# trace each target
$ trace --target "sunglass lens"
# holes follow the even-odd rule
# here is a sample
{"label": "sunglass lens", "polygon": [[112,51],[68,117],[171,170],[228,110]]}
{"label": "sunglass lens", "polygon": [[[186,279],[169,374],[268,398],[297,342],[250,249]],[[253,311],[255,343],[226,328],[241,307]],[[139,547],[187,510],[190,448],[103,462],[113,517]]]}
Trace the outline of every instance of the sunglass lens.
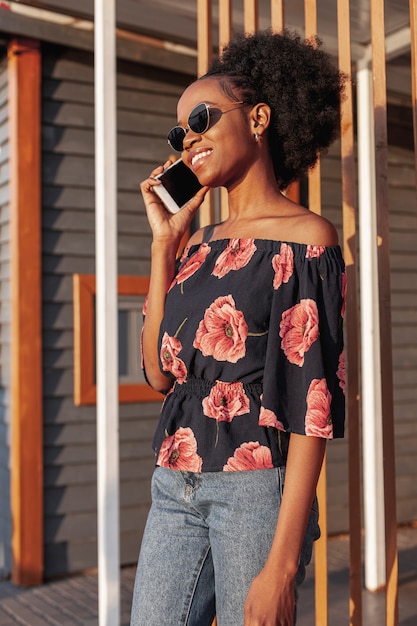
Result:
{"label": "sunglass lens", "polygon": [[[200,134],[204,133],[209,128],[209,111],[207,106],[205,103],[201,103],[192,110],[188,119],[188,127],[194,132]],[[175,151],[182,152],[183,148],[183,142],[187,131],[182,126],[175,126],[168,134],[168,142]]]}
{"label": "sunglass lens", "polygon": [[178,152],[182,152],[183,148],[183,142],[185,135],[185,131],[182,127],[178,126],[172,129],[168,134],[168,141],[171,146],[174,150]]}
{"label": "sunglass lens", "polygon": [[205,103],[201,103],[194,108],[191,112],[188,120],[188,124],[191,130],[196,133],[201,134],[205,132],[208,128],[209,124],[209,113],[207,105]]}

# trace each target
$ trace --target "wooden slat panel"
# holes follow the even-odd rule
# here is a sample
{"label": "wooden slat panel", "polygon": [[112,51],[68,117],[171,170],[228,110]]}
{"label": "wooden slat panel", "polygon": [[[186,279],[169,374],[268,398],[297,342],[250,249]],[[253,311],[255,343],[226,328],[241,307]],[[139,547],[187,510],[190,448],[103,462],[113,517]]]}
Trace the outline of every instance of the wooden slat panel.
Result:
{"label": "wooden slat panel", "polygon": [[197,64],[198,76],[205,74],[212,57],[212,9],[210,0],[198,0],[197,5],[197,13],[198,57]]}
{"label": "wooden slat panel", "polygon": [[284,0],[271,0],[271,28],[276,32],[281,32],[284,28],[285,23],[285,19]]}
{"label": "wooden slat panel", "polygon": [[244,0],[244,27],[245,33],[252,33],[258,30],[259,26],[259,0]]}
{"label": "wooden slat panel", "polygon": [[225,44],[229,41],[231,35],[232,27],[232,0],[224,0],[220,3],[219,10],[219,45],[220,53],[223,48]]}
{"label": "wooden slat panel", "polygon": [[[328,589],[327,566],[327,504],[326,481],[326,468],[327,464],[325,460],[320,474],[317,492],[319,500],[320,520],[320,524],[322,531],[321,538],[315,543],[315,589],[316,611],[316,624],[319,626],[327,626],[328,622]],[[310,171],[308,177],[308,205],[310,210],[318,214],[321,214],[321,185],[320,160],[318,160],[313,170]],[[316,0],[304,0],[305,22],[305,34],[307,39],[314,37],[317,33],[317,7]]]}
{"label": "wooden slat panel", "polygon": [[362,528],[361,509],[361,462],[360,455],[361,447],[359,401],[359,365],[358,308],[356,212],[355,201],[355,170],[353,104],[351,74],[350,27],[350,17],[349,0],[338,0],[338,20],[339,66],[341,70],[348,78],[345,85],[345,98],[342,103],[341,140],[343,205],[343,243],[347,280],[349,286],[346,304],[346,361],[348,365],[347,394],[347,406],[349,430],[349,518],[350,540],[350,594],[349,613],[351,626],[362,626],[362,545],[361,532]]}
{"label": "wooden slat panel", "polygon": [[411,40],[411,61],[412,69],[411,73],[412,79],[412,103],[413,121],[414,153],[416,182],[417,180],[417,79],[416,75],[417,69],[417,9],[415,0],[410,0],[409,4],[410,6],[410,18]]}
{"label": "wooden slat panel", "polygon": [[[212,58],[212,48],[213,44],[212,31],[212,5],[211,0],[197,0],[197,39],[198,57],[197,61],[198,77],[205,74]],[[199,221],[200,227],[213,223],[214,219],[214,204],[212,191],[209,191],[199,209]]]}
{"label": "wooden slat panel", "polygon": [[23,585],[40,584],[43,576],[43,493],[42,470],[42,418],[41,297],[41,205],[40,182],[40,100],[41,66],[39,43],[32,40],[13,40],[9,45],[8,52],[10,79],[10,98],[9,102],[11,154],[11,284],[12,306],[12,385],[13,435],[11,447],[11,468],[13,535],[12,543],[13,557],[12,579],[15,583]]}
{"label": "wooden slat panel", "polygon": [[328,529],[327,522],[327,487],[326,483],[327,465],[327,460],[325,455],[317,487],[317,496],[319,504],[319,520],[321,533],[321,537],[315,542],[314,552],[315,556],[315,602],[316,626],[327,626],[328,622],[328,588],[327,565],[327,544]]}
{"label": "wooden slat panel", "polygon": [[[230,39],[232,30],[232,4],[231,0],[226,0],[219,5],[219,33],[220,51]],[[220,216],[222,222],[228,217],[228,196],[227,191],[223,186],[220,190]]]}
{"label": "wooden slat panel", "polygon": [[[315,213],[320,214],[322,201],[321,198],[321,175],[320,160],[318,160],[314,168],[309,172],[308,181],[309,209]],[[305,0],[305,35],[307,39],[316,36],[317,32],[317,0]]]}
{"label": "wooden slat panel", "polygon": [[388,214],[388,188],[387,175],[388,153],[386,99],[385,40],[384,4],[383,0],[371,0],[371,24],[372,62],[374,97],[375,138],[376,152],[375,158],[376,178],[376,189],[378,252],[378,279],[380,324],[382,417],[384,470],[386,565],[386,626],[396,626],[398,622],[398,571],[395,466],[393,408],[392,355],[390,299],[389,231]]}

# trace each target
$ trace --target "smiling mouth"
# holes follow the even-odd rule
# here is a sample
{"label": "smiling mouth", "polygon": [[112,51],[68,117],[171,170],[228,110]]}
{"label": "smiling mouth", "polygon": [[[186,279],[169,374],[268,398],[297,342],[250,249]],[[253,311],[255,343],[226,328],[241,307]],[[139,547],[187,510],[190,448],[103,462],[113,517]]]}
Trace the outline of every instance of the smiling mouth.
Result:
{"label": "smiling mouth", "polygon": [[191,165],[194,167],[196,163],[198,163],[199,160],[211,154],[212,150],[206,150],[208,151],[203,151],[198,153],[192,157],[191,161]]}

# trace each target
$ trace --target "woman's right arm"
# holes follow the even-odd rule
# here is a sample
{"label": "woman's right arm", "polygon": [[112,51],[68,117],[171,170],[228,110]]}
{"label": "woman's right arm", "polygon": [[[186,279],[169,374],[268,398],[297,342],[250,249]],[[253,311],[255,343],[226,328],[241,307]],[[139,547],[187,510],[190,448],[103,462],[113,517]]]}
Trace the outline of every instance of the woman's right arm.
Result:
{"label": "woman's right arm", "polygon": [[164,314],[167,291],[174,277],[177,251],[181,240],[198,208],[202,202],[207,191],[206,187],[202,188],[196,195],[179,213],[171,214],[153,191],[153,187],[159,184],[154,178],[170,165],[172,161],[168,161],[165,165],[154,170],[149,178],[141,183],[141,190],[145,205],[148,219],[152,232],[153,237],[151,249],[151,270],[146,312],[142,336],[142,356],[147,378],[150,384],[155,390],[163,392],[168,391],[172,384],[172,379],[166,375],[160,370],[158,344],[159,330]]}

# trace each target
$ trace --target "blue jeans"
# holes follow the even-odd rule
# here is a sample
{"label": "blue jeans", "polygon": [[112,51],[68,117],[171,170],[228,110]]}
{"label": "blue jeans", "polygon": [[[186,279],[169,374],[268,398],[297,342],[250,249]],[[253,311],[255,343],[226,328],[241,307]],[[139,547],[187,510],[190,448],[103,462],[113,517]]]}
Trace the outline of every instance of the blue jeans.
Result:
{"label": "blue jeans", "polygon": [[[219,626],[242,626],[244,622],[244,605],[251,582],[262,569],[268,556],[274,535],[281,501],[285,468],[236,472],[193,473],[157,467],[152,480],[152,505],[145,530],[139,559],[132,604],[131,626],[210,626],[216,614]],[[317,504],[312,509],[302,550],[296,582],[296,588],[304,579],[306,566],[311,558],[313,541],[319,537]]]}

